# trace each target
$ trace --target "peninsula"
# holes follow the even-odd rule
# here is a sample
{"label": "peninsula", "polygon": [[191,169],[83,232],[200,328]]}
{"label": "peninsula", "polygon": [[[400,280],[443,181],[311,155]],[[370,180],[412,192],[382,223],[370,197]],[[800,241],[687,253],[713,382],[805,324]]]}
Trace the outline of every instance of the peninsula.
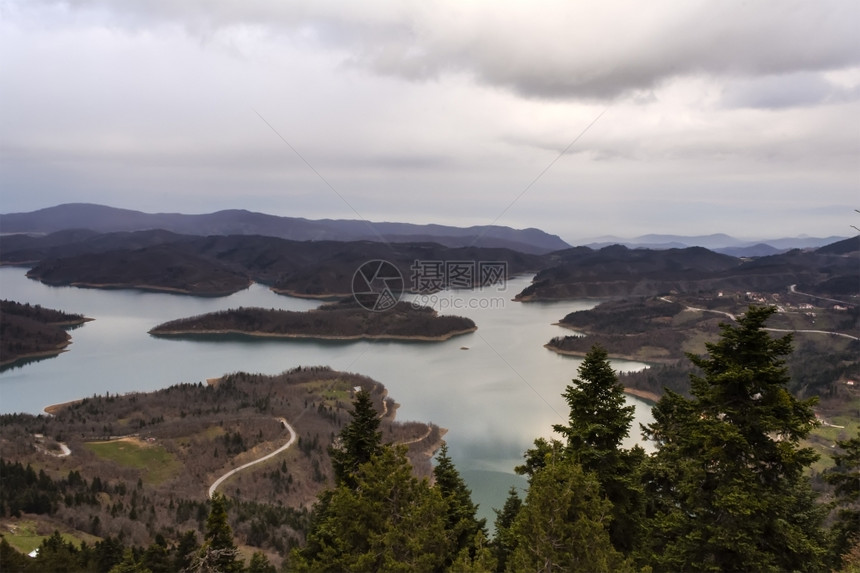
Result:
{"label": "peninsula", "polygon": [[[124,543],[144,546],[161,537],[174,546],[188,530],[202,538],[208,507],[205,501],[213,487],[230,498],[237,541],[255,551],[265,551],[275,563],[306,535],[310,506],[322,491],[333,486],[329,446],[342,427],[350,421],[356,391],[368,391],[385,441],[404,446],[417,478],[432,476],[432,456],[439,448],[446,430],[428,422],[396,421],[397,405],[383,385],[368,377],[319,366],[298,367],[274,376],[237,372],[203,383],[185,383],[148,393],[96,395],[48,408],[52,415],[7,414],[0,417],[0,464],[4,477],[24,475],[19,487],[3,487],[0,498],[7,512],[0,521],[9,539],[9,524],[31,523],[47,532],[57,529],[79,539],[92,539],[91,535],[112,536],[125,530]],[[36,467],[40,477],[28,482],[28,467]],[[24,513],[25,520],[12,518],[15,512]]]}
{"label": "peninsula", "polygon": [[64,328],[78,326],[91,319],[78,314],[71,314],[56,310],[45,308],[38,305],[25,304],[3,299],[0,303],[0,367],[10,366],[25,360],[49,357],[59,354],[71,343],[71,337]]}

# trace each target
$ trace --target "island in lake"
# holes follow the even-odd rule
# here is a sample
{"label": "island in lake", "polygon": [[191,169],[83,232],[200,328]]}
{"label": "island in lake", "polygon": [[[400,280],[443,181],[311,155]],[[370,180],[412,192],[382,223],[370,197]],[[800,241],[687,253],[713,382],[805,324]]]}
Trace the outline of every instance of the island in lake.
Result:
{"label": "island in lake", "polygon": [[250,308],[243,307],[170,321],[157,326],[148,332],[157,336],[199,336],[233,334],[270,338],[304,338],[346,340],[370,339],[392,340],[443,341],[455,336],[475,331],[477,327],[471,319],[465,317],[441,315],[431,308],[401,302],[385,312],[370,312],[349,298],[339,302],[325,305],[317,309],[302,312],[276,309]]}
{"label": "island in lake", "polygon": [[10,366],[25,360],[54,356],[64,351],[72,340],[65,328],[77,326],[89,320],[82,315],[65,313],[61,311],[45,308],[38,305],[25,304],[3,299],[0,303],[0,367]]}

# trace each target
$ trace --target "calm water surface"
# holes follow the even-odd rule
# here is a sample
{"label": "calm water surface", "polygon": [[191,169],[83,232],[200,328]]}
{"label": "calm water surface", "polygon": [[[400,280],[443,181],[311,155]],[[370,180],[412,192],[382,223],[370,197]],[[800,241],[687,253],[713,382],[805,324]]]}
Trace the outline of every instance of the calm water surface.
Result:
{"label": "calm water surface", "polygon": [[[509,300],[531,282],[531,276],[509,280],[505,290],[457,291],[440,293],[430,300],[441,313],[469,316],[479,325],[476,332],[437,343],[397,342],[319,342],[288,340],[223,340],[193,341],[154,338],[146,332],[157,324],[171,319],[241,306],[308,310],[320,302],[277,295],[259,284],[228,297],[204,298],[137,291],[50,287],[25,277],[25,269],[0,267],[0,297],[81,314],[96,319],[72,331],[72,346],[60,356],[0,372],[0,412],[40,413],[47,405],[107,392],[151,391],[182,382],[195,382],[237,371],[275,374],[299,365],[328,365],[335,369],[365,374],[383,383],[400,406],[397,419],[433,422],[448,429],[449,453],[471,488],[484,516],[492,518],[491,507],[501,508],[509,487],[526,483],[512,471],[537,436],[550,437],[552,424],[566,422],[568,410],[560,394],[575,375],[580,359],[558,355],[542,347],[550,338],[570,332],[553,325],[567,313],[595,306],[594,300],[522,304]],[[637,411],[630,443],[639,439],[638,424],[652,422],[649,405],[629,396]],[[633,370],[645,367],[642,363],[613,361],[616,370]]]}

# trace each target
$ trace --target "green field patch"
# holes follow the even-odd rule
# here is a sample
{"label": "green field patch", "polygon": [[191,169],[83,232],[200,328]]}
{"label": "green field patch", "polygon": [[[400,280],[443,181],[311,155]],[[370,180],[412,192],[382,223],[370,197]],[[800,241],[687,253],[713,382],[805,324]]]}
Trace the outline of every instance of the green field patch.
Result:
{"label": "green field patch", "polygon": [[828,426],[822,426],[813,430],[812,434],[824,438],[830,442],[843,441],[857,435],[857,422],[853,420],[853,424],[848,420],[836,418],[832,421],[837,425],[845,425],[841,428]]}
{"label": "green field patch", "polygon": [[168,452],[160,445],[143,443],[126,439],[101,442],[86,442],[85,447],[103,459],[109,460],[122,466],[138,469],[142,472],[141,479],[145,482],[151,484],[159,484],[172,476],[181,466],[172,454]]}
{"label": "green field patch", "polygon": [[322,394],[323,399],[330,401],[350,402],[353,398],[351,389],[343,388],[331,388],[323,391]]}
{"label": "green field patch", "polygon": [[[7,522],[3,524],[2,531],[2,535],[10,545],[18,551],[24,554],[28,554],[41,545],[42,541],[51,536],[39,533],[50,528],[45,522],[40,525],[33,521],[29,520],[16,521]],[[82,541],[92,544],[101,538],[87,534],[81,532],[80,536],[67,533],[60,533],[65,542],[70,542],[79,547]]]}
{"label": "green field patch", "polygon": [[835,450],[816,442],[801,442],[802,445],[810,447],[821,457],[809,467],[815,473],[820,474],[829,469],[835,466],[832,456]]}

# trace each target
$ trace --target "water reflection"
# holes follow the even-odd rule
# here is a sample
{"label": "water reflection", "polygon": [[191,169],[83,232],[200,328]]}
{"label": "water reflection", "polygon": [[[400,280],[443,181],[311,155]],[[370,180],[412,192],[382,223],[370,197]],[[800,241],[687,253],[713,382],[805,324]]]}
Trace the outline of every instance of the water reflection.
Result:
{"label": "water reflection", "polygon": [[[147,331],[163,321],[241,306],[304,310],[318,306],[321,302],[276,295],[260,284],[225,298],[199,298],[150,292],[49,287],[25,277],[23,268],[0,267],[0,288],[5,298],[81,314],[96,319],[75,330],[69,351],[49,360],[28,363],[25,367],[8,369],[0,373],[0,411],[38,413],[49,404],[107,392],[150,391],[181,382],[196,382],[237,371],[275,374],[297,366],[323,365],[367,375],[386,385],[392,397],[400,404],[398,419],[430,421],[448,429],[449,452],[482,506],[482,515],[492,519],[491,507],[501,507],[511,485],[523,486],[525,481],[511,472],[536,437],[550,437],[553,424],[567,422],[568,411],[561,394],[575,376],[580,359],[557,354],[542,347],[550,338],[570,332],[553,324],[569,312],[594,306],[594,300],[522,304],[509,300],[530,282],[530,276],[510,280],[505,290],[440,292],[434,301],[441,312],[468,316],[478,324],[478,331],[436,343],[373,341],[316,341],[296,339],[252,339],[228,336],[202,340],[151,337]],[[638,424],[651,422],[650,407],[640,399],[628,399],[637,407],[629,444],[639,441]],[[641,369],[644,364],[624,361],[612,363],[619,370]],[[502,304],[481,302],[491,297]]]}

